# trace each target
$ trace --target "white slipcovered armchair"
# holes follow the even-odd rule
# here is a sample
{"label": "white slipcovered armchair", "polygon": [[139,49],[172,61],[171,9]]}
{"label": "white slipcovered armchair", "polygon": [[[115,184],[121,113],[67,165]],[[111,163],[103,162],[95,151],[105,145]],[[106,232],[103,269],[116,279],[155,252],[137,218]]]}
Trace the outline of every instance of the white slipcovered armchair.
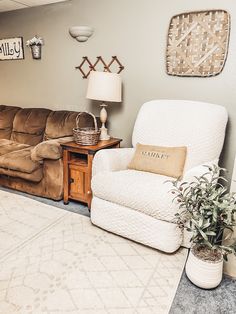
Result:
{"label": "white slipcovered armchair", "polygon": [[208,103],[178,100],[155,100],[146,103],[142,106],[138,114],[133,131],[132,142],[134,148],[127,148],[103,150],[97,153],[94,159],[92,184],[93,198],[91,208],[91,220],[93,224],[109,231],[160,250],[167,252],[174,252],[182,245],[186,246],[187,240],[175,222],[175,217],[178,207],[172,200],[174,196],[169,192],[172,187],[171,183],[166,183],[170,178],[165,176],[146,172],[126,169],[133,155],[137,143],[161,146],[187,146],[187,155],[184,172],[183,180],[189,180],[207,171],[203,165],[217,163],[222,149],[228,116],[224,107]]}

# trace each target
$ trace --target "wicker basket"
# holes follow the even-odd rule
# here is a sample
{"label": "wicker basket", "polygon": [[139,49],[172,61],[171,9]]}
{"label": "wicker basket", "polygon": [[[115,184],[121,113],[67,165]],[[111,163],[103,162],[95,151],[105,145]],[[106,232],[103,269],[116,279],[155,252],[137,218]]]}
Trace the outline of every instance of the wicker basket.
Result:
{"label": "wicker basket", "polygon": [[[76,118],[76,128],[73,128],[73,134],[75,142],[80,145],[95,145],[98,143],[101,131],[98,129],[96,117],[91,113],[87,112],[82,112],[78,114]],[[79,125],[80,116],[85,113],[88,114],[93,117],[94,123],[94,128],[92,127],[86,127],[80,128]]]}
{"label": "wicker basket", "polygon": [[223,10],[207,10],[205,11],[189,12],[176,15],[172,18],[170,23],[167,43],[166,66],[167,74],[172,75],[191,77],[208,77],[217,75],[223,70],[227,55],[230,31],[230,14]]}

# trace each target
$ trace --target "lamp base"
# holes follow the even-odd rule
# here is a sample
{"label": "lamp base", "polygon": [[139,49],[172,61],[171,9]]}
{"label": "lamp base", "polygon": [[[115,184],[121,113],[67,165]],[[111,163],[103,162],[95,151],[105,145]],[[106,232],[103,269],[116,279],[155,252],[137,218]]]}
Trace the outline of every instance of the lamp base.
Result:
{"label": "lamp base", "polygon": [[101,140],[109,140],[110,138],[110,136],[108,134],[108,130],[105,126],[105,124],[107,119],[107,115],[106,106],[108,106],[104,103],[103,103],[99,106],[101,106],[100,117],[100,118],[102,125],[100,129],[101,130],[100,139]]}
{"label": "lamp base", "polygon": [[108,131],[107,128],[102,126],[100,129],[101,131],[100,138],[98,139],[103,140],[109,140],[110,139],[110,135],[108,135]]}

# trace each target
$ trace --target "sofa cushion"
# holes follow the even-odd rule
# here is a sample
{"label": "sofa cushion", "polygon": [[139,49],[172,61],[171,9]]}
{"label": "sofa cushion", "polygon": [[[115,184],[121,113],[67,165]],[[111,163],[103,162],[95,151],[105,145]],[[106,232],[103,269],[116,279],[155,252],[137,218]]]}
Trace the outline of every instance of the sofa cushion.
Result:
{"label": "sofa cushion", "polygon": [[9,176],[15,178],[20,178],[28,181],[35,182],[40,182],[43,178],[43,167],[41,167],[31,173],[27,173],[13,170],[2,168],[0,166],[0,175],[4,175]]}
{"label": "sofa cushion", "polygon": [[0,139],[0,156],[7,154],[11,152],[21,150],[28,147],[30,146],[26,144],[21,144],[10,140],[4,139]]}
{"label": "sofa cushion", "polygon": [[13,125],[13,121],[15,116],[17,112],[20,108],[18,107],[10,106],[0,105],[0,139],[10,139]]}
{"label": "sofa cushion", "polygon": [[36,145],[43,140],[43,137],[46,125],[47,118],[51,110],[38,108],[34,108],[32,109],[21,109],[16,113],[15,118],[13,122],[13,129],[11,137],[12,140],[21,143],[32,145]]}
{"label": "sofa cushion", "polygon": [[7,154],[0,156],[0,167],[3,168],[22,172],[27,173],[31,173],[41,167],[40,163],[35,161],[31,161],[31,151],[32,147],[28,147],[21,150],[11,152]]}
{"label": "sofa cushion", "polygon": [[169,177],[151,173],[133,170],[122,170],[124,171],[108,172],[102,172],[93,177],[92,182],[92,187],[93,195],[104,200],[112,202],[141,212],[154,218],[170,222],[174,222],[176,213],[178,209],[178,205],[173,202],[173,195],[169,192],[172,188],[172,184],[165,181],[169,180]]}
{"label": "sofa cushion", "polygon": [[[73,129],[76,125],[76,118],[78,114],[78,112],[68,111],[53,111],[55,112],[51,112],[47,120],[47,123],[45,133],[45,138],[46,140],[51,139],[53,139],[61,137],[71,136],[73,133]],[[92,117],[86,114],[85,115],[81,115],[80,122],[80,127],[90,126],[94,125]]]}

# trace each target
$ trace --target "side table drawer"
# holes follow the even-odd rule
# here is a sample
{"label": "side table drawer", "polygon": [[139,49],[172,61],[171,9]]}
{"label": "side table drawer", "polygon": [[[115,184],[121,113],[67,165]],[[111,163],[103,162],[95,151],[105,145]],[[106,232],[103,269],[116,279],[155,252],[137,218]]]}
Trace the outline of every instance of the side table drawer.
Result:
{"label": "side table drawer", "polygon": [[87,189],[88,183],[87,185],[88,179],[87,173],[82,171],[80,167],[76,166],[77,165],[70,164],[69,167],[69,186],[70,196],[73,198],[86,201],[87,197]]}

